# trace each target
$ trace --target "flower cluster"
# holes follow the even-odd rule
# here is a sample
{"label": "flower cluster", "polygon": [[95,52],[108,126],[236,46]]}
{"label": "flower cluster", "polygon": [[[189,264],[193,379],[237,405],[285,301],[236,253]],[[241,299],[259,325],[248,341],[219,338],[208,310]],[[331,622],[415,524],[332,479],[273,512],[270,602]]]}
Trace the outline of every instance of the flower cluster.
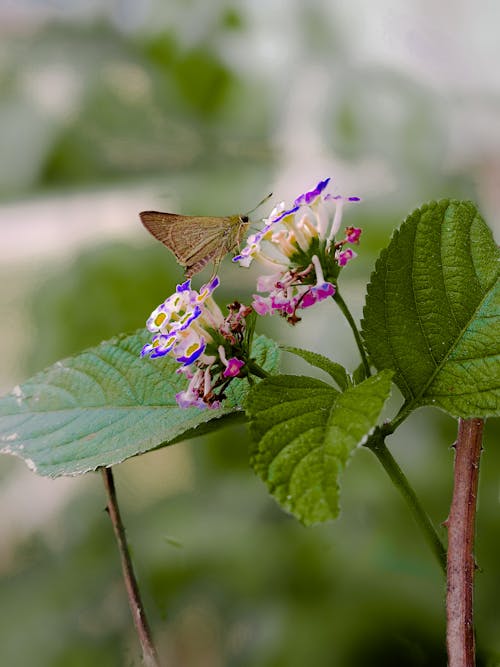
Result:
{"label": "flower cluster", "polygon": [[252,306],[259,315],[278,313],[293,325],[299,321],[297,310],[307,308],[324,299],[335,294],[337,277],[340,271],[356,254],[352,248],[345,248],[346,244],[358,244],[361,233],[359,228],[347,227],[341,240],[335,240],[341,226],[344,203],[360,201],[358,197],[344,197],[326,193],[330,178],[317,183],[316,188],[299,195],[288,208],[283,202],[273,210],[260,231],[248,237],[247,244],[233,260],[246,268],[255,259],[274,270],[272,274],[259,277],[256,290],[262,294],[254,295]]}
{"label": "flower cluster", "polygon": [[182,365],[175,371],[185,376],[189,381],[187,389],[175,395],[179,407],[218,408],[225,395],[225,390],[232,379],[244,373],[246,353],[246,319],[253,309],[235,302],[229,306],[229,314],[225,318],[211,295],[220,283],[216,276],[198,292],[191,288],[190,279],[177,287],[176,291],[155,309],[147,321],[147,328],[154,334],[151,342],[142,348],[142,356],[148,355],[153,358],[169,355]]}

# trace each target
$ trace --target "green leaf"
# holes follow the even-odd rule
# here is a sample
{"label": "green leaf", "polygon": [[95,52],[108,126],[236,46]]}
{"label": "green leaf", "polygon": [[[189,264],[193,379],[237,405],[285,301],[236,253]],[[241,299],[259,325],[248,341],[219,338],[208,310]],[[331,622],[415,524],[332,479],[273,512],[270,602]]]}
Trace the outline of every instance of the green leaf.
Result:
{"label": "green leaf", "polygon": [[431,203],[412,213],[397,232],[378,260],[368,288],[362,326],[364,338],[373,364],[379,369],[389,368],[395,371],[394,379],[405,397],[407,409],[432,404],[458,417],[486,417],[500,414],[500,296],[498,276],[499,253],[489,229],[472,203],[444,200]]}
{"label": "green leaf", "polygon": [[[114,338],[71,358],[59,362],[17,387],[8,395],[0,399],[0,451],[20,456],[35,471],[42,475],[54,476],[79,474],[118,463],[130,457],[196,434],[198,429],[204,433],[220,424],[220,420],[238,411],[248,390],[248,381],[235,379],[223,407],[216,410],[180,409],[175,402],[175,394],[185,388],[186,379],[174,372],[179,364],[167,357],[154,360],[139,357],[142,346],[151,339],[149,332],[142,330],[136,334]],[[276,370],[279,359],[279,351],[276,345],[261,335],[255,340],[252,353],[267,371]]]}
{"label": "green leaf", "polygon": [[362,361],[354,371],[352,374],[352,379],[354,383],[354,384],[358,384],[363,381],[367,377],[365,364]]}
{"label": "green leaf", "polygon": [[349,378],[346,369],[341,365],[318,353],[291,346],[281,346],[281,349],[296,355],[302,358],[313,366],[319,368],[329,374],[341,390],[345,390],[349,385]]}
{"label": "green leaf", "polygon": [[353,451],[366,439],[375,426],[384,404],[390,393],[392,372],[384,371],[341,393],[322,381],[310,377],[282,375],[267,378],[251,389],[247,398],[247,408],[252,436],[255,442],[251,454],[251,463],[255,471],[266,483],[271,493],[284,509],[294,514],[299,520],[308,525],[336,518],[339,512],[339,477]]}

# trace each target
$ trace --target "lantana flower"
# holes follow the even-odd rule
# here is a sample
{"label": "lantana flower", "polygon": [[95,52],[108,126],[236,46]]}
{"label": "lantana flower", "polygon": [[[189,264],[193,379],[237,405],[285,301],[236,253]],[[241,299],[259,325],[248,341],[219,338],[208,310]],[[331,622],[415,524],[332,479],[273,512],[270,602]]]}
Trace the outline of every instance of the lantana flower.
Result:
{"label": "lantana flower", "polygon": [[185,376],[188,381],[187,389],[176,394],[176,401],[179,407],[219,408],[231,379],[246,374],[245,364],[248,353],[247,318],[253,309],[235,302],[229,306],[229,314],[225,317],[211,295],[220,283],[216,276],[198,291],[192,289],[190,279],[177,286],[175,292],[154,310],[147,322],[147,327],[153,335],[152,341],[143,347],[141,356],[148,355],[152,358],[168,355],[181,364],[176,372]]}
{"label": "lantana flower", "polygon": [[254,295],[252,306],[259,315],[278,313],[293,325],[299,321],[298,310],[307,308],[335,294],[337,277],[340,271],[356,254],[352,248],[344,246],[358,243],[362,229],[347,226],[341,239],[337,239],[342,223],[343,208],[346,203],[359,201],[359,197],[346,197],[326,193],[330,178],[319,182],[313,189],[299,195],[289,207],[283,202],[274,208],[261,230],[249,236],[246,245],[232,260],[247,268],[254,259],[274,271],[257,279],[257,290],[260,294]]}

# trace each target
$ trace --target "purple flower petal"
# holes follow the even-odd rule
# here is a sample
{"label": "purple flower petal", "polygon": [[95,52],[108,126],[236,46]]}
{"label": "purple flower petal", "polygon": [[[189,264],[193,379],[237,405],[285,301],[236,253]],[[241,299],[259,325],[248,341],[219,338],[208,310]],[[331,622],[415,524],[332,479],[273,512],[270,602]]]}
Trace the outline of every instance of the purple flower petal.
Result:
{"label": "purple flower petal", "polygon": [[194,309],[190,312],[186,312],[177,322],[172,323],[170,329],[173,331],[182,331],[187,329],[193,321],[200,317],[202,313],[202,308],[197,304]]}
{"label": "purple flower petal", "polygon": [[352,249],[348,248],[341,251],[336,254],[337,263],[341,267],[345,266],[349,261],[358,255]]}
{"label": "purple flower petal", "polygon": [[191,279],[187,279],[184,283],[177,285],[176,290],[178,293],[185,291],[190,291],[191,289]]}
{"label": "purple flower petal", "polygon": [[206,409],[208,406],[204,403],[202,399],[188,389],[188,390],[181,392],[177,393],[175,397],[178,406],[182,409],[186,409],[190,407],[197,407],[201,409]]}
{"label": "purple flower petal", "polygon": [[208,289],[211,294],[220,284],[220,280],[217,275],[215,276],[214,276],[210,282],[205,285],[200,289],[200,293],[204,291],[206,289]]}
{"label": "purple flower petal", "polygon": [[300,307],[304,309],[310,307],[316,303],[318,299],[317,298],[312,288],[305,294],[305,295],[302,300],[300,306]]}
{"label": "purple flower petal", "polygon": [[269,297],[263,297],[259,295],[253,295],[253,299],[252,306],[255,311],[259,315],[263,316],[271,313],[271,302]]}
{"label": "purple flower petal", "polygon": [[223,377],[234,377],[238,376],[241,369],[245,362],[234,357],[227,360],[227,366],[223,373]]}
{"label": "purple flower petal", "polygon": [[190,344],[186,349],[182,355],[176,358],[176,360],[186,366],[191,364],[197,360],[202,354],[206,347],[206,342],[202,337],[197,344]]}
{"label": "purple flower petal", "polygon": [[328,185],[331,179],[327,178],[317,184],[315,188],[302,194],[294,200],[294,205],[308,205],[312,203],[321,193]]}
{"label": "purple flower petal", "polygon": [[156,348],[155,347],[151,353],[150,358],[153,359],[161,357],[166,355],[169,351],[168,349]]}
{"label": "purple flower petal", "polygon": [[289,215],[293,214],[299,209],[300,205],[294,202],[294,206],[290,209],[284,211],[280,213],[278,217],[274,218],[262,231],[264,233],[268,231],[272,225],[274,225]]}
{"label": "purple flower petal", "polygon": [[323,300],[335,294],[336,289],[334,285],[330,283],[326,282],[322,284],[314,286],[313,289],[318,302],[319,301]]}
{"label": "purple flower petal", "polygon": [[347,228],[346,229],[346,239],[348,243],[356,243],[358,242],[362,232],[361,228],[349,227]]}

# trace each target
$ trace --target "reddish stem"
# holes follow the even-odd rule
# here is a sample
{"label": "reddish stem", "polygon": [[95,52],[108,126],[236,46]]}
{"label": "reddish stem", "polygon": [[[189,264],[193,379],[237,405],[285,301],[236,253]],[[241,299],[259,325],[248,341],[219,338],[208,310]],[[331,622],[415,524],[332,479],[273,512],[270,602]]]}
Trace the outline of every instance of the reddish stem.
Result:
{"label": "reddish stem", "polygon": [[124,526],[121,519],[113,476],[111,468],[102,468],[102,475],[108,499],[107,508],[113,527],[118,546],[126,589],[130,607],[142,650],[144,664],[148,667],[160,667],[160,665],[149,627],[134,571],[128,546]]}
{"label": "reddish stem", "polygon": [[447,582],[447,646],[449,667],[475,667],[475,646],[473,620],[473,596],[475,563],[473,551],[474,543],[476,503],[479,473],[479,464],[482,446],[483,419],[460,419],[457,440],[455,444],[454,490],[449,517],[445,523],[448,531]]}

